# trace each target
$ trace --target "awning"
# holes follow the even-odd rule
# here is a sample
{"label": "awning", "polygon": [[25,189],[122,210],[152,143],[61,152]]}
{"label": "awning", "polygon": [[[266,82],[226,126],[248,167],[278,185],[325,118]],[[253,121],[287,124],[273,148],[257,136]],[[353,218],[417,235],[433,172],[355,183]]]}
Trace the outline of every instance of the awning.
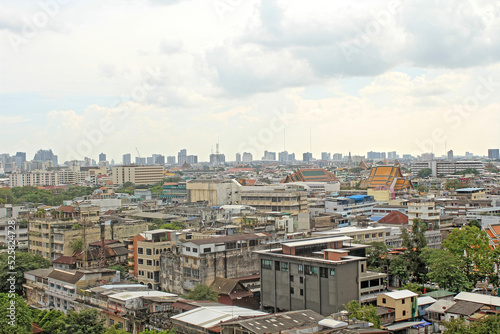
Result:
{"label": "awning", "polygon": [[425,327],[431,325],[432,325],[432,323],[425,321],[422,323],[411,327],[416,328],[420,328]]}

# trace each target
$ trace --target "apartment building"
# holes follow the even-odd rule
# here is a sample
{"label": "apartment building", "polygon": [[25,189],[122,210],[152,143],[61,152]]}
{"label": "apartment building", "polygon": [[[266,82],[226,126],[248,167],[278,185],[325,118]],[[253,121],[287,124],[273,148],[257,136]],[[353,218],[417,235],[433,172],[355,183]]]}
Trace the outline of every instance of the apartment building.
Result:
{"label": "apartment building", "polygon": [[8,244],[10,239],[14,241],[17,249],[21,249],[24,250],[28,248],[28,225],[26,220],[22,219],[17,219],[20,214],[28,212],[28,211],[24,206],[20,206],[8,204],[2,204],[0,207],[0,244]]}
{"label": "apartment building", "polygon": [[261,308],[274,312],[309,309],[323,315],[329,315],[340,311],[351,299],[360,301],[363,295],[366,300],[375,293],[383,291],[386,274],[366,271],[366,264],[365,249],[371,246],[352,243],[352,237],[338,235],[286,241],[277,248],[256,251],[260,258],[261,290]]}
{"label": "apartment building", "polygon": [[49,308],[61,311],[66,314],[69,309],[78,309],[77,292],[79,289],[83,289],[104,284],[116,283],[120,281],[120,275],[119,271],[102,268],[99,269],[77,270],[69,270],[53,269],[47,277],[48,286],[45,291],[47,296]]}
{"label": "apartment building", "polygon": [[176,204],[185,203],[187,199],[187,193],[186,182],[165,182],[162,187],[162,193],[160,196],[164,203],[171,204]]}
{"label": "apartment building", "polygon": [[112,181],[114,185],[120,185],[127,182],[131,182],[137,185],[153,184],[158,182],[163,179],[163,166],[159,165],[146,166],[140,165],[125,165],[121,166],[116,166],[112,167]]}
{"label": "apartment building", "polygon": [[409,225],[412,225],[414,220],[418,218],[427,225],[428,230],[439,230],[440,214],[441,210],[436,206],[436,202],[434,200],[420,199],[411,199],[408,203],[408,221]]}
{"label": "apartment building", "polygon": [[470,211],[480,209],[487,208],[491,207],[491,199],[477,199],[457,198],[453,199],[449,198],[444,198],[442,199],[436,199],[436,202],[442,210],[444,215],[459,216],[467,216]]}
{"label": "apartment building", "polygon": [[49,274],[53,271],[53,268],[42,268],[28,271],[27,270],[24,274],[25,283],[23,283],[23,287],[25,291],[26,300],[29,305],[35,308],[40,309],[49,309],[49,298],[46,292],[49,286],[48,279]]}
{"label": "apartment building", "polygon": [[455,161],[434,160],[430,161],[425,161],[413,162],[411,166],[412,174],[417,175],[420,170],[428,168],[432,170],[432,176],[436,177],[439,175],[447,175],[452,174],[463,171],[469,168],[475,169],[481,173],[485,172],[484,171],[484,163],[480,161]]}
{"label": "apartment building", "polygon": [[138,282],[147,286],[151,289],[160,290],[160,275],[161,271],[160,262],[160,255],[170,249],[178,243],[179,234],[176,230],[157,229],[155,230],[147,231],[140,233],[129,240],[129,265],[131,268],[128,272],[137,278]]}
{"label": "apartment building", "polygon": [[209,206],[219,206],[231,204],[237,204],[241,198],[241,194],[240,194],[242,187],[236,180],[214,180],[194,179],[196,180],[191,180],[186,183],[187,195],[187,199],[189,203],[198,202],[207,202]]}
{"label": "apartment building", "polygon": [[183,294],[192,289],[199,283],[209,286],[216,277],[233,278],[254,275],[259,273],[259,265],[258,256],[253,252],[268,247],[272,237],[266,233],[256,233],[254,234],[246,234],[206,238],[187,241],[162,253],[160,262],[161,270],[161,288],[174,293]]}
{"label": "apartment building", "polygon": [[417,316],[418,316],[417,300],[418,294],[408,290],[400,290],[398,291],[388,292],[381,294],[377,296],[377,306],[381,307],[385,307],[393,310],[394,314],[394,318],[396,322],[408,320]]}
{"label": "apartment building", "polygon": [[285,185],[259,186],[243,186],[241,193],[241,204],[251,206],[255,208],[259,211],[288,212],[301,212],[307,210],[307,193],[303,188]]}
{"label": "apartment building", "polygon": [[354,215],[370,215],[374,206],[378,205],[379,203],[375,201],[373,196],[365,195],[352,195],[345,197],[329,197],[325,198],[325,211],[333,213],[339,213],[345,216]]}
{"label": "apartment building", "polygon": [[362,227],[350,226],[346,227],[337,228],[332,230],[316,232],[312,232],[312,236],[346,236],[351,237],[353,241],[359,241],[357,242],[368,244],[374,242],[381,242],[385,243],[386,238],[390,236],[392,227],[381,226],[373,227]]}
{"label": "apartment building", "polygon": [[[74,253],[70,244],[79,238],[83,238],[83,222],[77,220],[67,221],[63,221],[55,219],[31,219],[28,226],[28,251],[33,254],[40,255],[52,261],[61,256],[70,256]],[[104,229],[105,239],[111,239],[120,241],[136,235],[139,233],[148,229],[149,223],[137,220],[129,219],[122,222],[113,224]],[[101,240],[101,226],[97,223],[87,222],[85,228],[85,234],[86,244],[96,242]]]}

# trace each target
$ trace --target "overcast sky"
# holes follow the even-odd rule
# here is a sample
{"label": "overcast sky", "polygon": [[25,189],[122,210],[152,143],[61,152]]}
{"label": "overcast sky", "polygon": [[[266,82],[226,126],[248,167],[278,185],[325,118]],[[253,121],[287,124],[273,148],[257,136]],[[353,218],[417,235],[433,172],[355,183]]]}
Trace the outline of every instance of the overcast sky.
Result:
{"label": "overcast sky", "polygon": [[461,156],[467,151],[480,155],[487,155],[487,148],[500,148],[500,2],[488,0],[352,1],[240,1],[236,0],[178,1],[73,1],[0,1],[0,153],[26,151],[30,160],[39,148],[52,148],[60,160],[94,158],[102,151],[119,162],[124,153],[146,156],[153,154],[175,155],[182,148],[206,161],[218,142],[227,160],[234,160],[235,152],[252,151],[255,160],[261,158],[265,149],[278,152],[285,148],[299,157],[310,148],[317,159],[322,151],[365,155],[367,151],[395,151],[414,155],[433,150],[438,155],[444,154],[446,148]]}

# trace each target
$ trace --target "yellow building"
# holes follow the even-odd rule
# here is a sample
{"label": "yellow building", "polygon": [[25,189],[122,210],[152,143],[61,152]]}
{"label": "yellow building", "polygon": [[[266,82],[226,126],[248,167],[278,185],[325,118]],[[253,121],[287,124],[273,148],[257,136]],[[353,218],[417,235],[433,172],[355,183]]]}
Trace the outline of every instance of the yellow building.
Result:
{"label": "yellow building", "polygon": [[114,185],[120,185],[126,182],[131,182],[136,185],[151,184],[157,183],[163,179],[163,166],[159,165],[150,166],[134,165],[125,165],[121,166],[114,166],[112,169],[112,180]]}
{"label": "yellow building", "polygon": [[384,307],[394,310],[395,322],[401,321],[408,320],[417,316],[417,300],[418,294],[415,293],[409,290],[399,290],[397,291],[389,292],[381,294],[377,296],[377,306]]}

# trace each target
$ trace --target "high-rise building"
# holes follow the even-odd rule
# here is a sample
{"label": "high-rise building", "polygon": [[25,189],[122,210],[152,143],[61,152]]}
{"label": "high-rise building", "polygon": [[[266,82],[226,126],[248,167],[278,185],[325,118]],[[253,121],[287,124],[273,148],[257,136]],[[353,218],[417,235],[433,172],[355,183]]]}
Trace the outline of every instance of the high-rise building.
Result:
{"label": "high-rise building", "polygon": [[146,165],[146,158],[138,157],[135,158],[135,163],[138,165]]}
{"label": "high-rise building", "polygon": [[47,150],[40,149],[35,155],[33,160],[38,161],[46,162],[47,161],[52,161],[53,166],[58,166],[58,159],[57,155],[54,155],[51,149]]}
{"label": "high-rise building", "polygon": [[122,160],[123,160],[123,164],[126,165],[130,165],[132,161],[131,160],[131,155],[129,152],[128,154],[124,154]]}
{"label": "high-rise building", "polygon": [[171,165],[175,165],[176,161],[176,157],[174,156],[167,156],[167,164]]}
{"label": "high-rise building", "polygon": [[452,161],[454,157],[453,156],[453,150],[449,150],[447,153],[447,160]]}
{"label": "high-rise building", "polygon": [[493,160],[497,160],[500,159],[499,155],[500,151],[499,149],[488,149],[488,158]]}
{"label": "high-rise building", "polygon": [[149,165],[154,165],[154,157],[147,157],[146,160],[146,164]]}
{"label": "high-rise building", "polygon": [[99,156],[99,162],[107,161],[106,160],[106,154],[104,153],[100,153]]}
{"label": "high-rise building", "polygon": [[333,154],[333,160],[336,161],[341,161],[343,157],[344,156],[340,153],[337,153]]}
{"label": "high-rise building", "polygon": [[153,164],[158,165],[164,165],[165,163],[165,157],[163,155],[159,154],[153,154]]}
{"label": "high-rise building", "polygon": [[224,164],[225,162],[225,155],[220,153],[218,154],[211,154],[210,157],[210,164],[215,165]]}
{"label": "high-rise building", "polygon": [[275,152],[271,152],[266,150],[265,152],[264,150],[264,157],[263,155],[262,160],[273,161],[277,160],[276,159],[276,154]]}
{"label": "high-rise building", "polygon": [[185,161],[186,163],[187,154],[187,150],[185,149],[181,149],[178,153],[178,157],[177,162],[178,160],[178,165],[182,165]]}
{"label": "high-rise building", "polygon": [[303,159],[301,159],[305,162],[308,162],[312,161],[313,158],[312,153],[308,152],[304,153],[303,154]]}
{"label": "high-rise building", "polygon": [[281,162],[287,162],[288,160],[288,155],[289,155],[287,151],[283,151],[278,153],[278,160]]}
{"label": "high-rise building", "polygon": [[21,168],[24,162],[26,162],[26,153],[24,152],[17,152],[15,156],[13,157],[16,168],[22,169]]}
{"label": "high-rise building", "polygon": [[242,161],[245,162],[251,162],[253,161],[253,157],[251,153],[247,152],[244,152],[242,157]]}
{"label": "high-rise building", "polygon": [[198,157],[195,155],[189,155],[185,157],[185,162],[187,162],[187,163],[192,165],[193,164],[197,164],[198,162]]}
{"label": "high-rise building", "polygon": [[397,159],[399,158],[396,152],[397,151],[390,151],[392,152],[388,152],[388,159],[395,160],[393,159]]}
{"label": "high-rise building", "polygon": [[331,160],[331,154],[327,152],[322,152],[321,155],[321,160]]}
{"label": "high-rise building", "polygon": [[241,154],[240,153],[236,153],[236,162],[238,163],[242,161]]}
{"label": "high-rise building", "polygon": [[295,153],[292,153],[288,155],[288,161],[290,162],[294,162],[296,160],[295,155]]}

